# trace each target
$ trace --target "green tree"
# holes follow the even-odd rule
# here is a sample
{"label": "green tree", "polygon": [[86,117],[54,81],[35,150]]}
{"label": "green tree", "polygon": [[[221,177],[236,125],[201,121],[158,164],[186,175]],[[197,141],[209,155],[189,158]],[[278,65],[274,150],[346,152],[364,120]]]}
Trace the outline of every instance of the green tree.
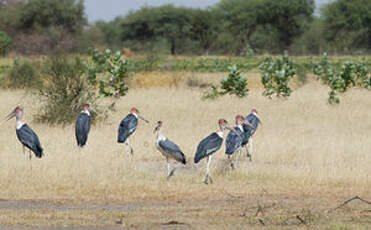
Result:
{"label": "green tree", "polygon": [[170,4],[159,7],[144,7],[139,10],[128,15],[123,22],[123,26],[122,39],[124,40],[154,41],[157,39],[166,39],[170,46],[170,51],[172,55],[176,54],[177,49],[181,44],[183,39],[189,34],[191,29],[190,18],[192,10],[193,9],[181,7],[175,7]]}
{"label": "green tree", "polygon": [[322,10],[322,15],[324,19],[326,35],[325,35],[327,39],[332,45],[335,51],[348,53],[355,49],[371,49],[371,1],[367,0],[354,0],[350,1],[346,0],[336,0],[326,5]]}
{"label": "green tree", "polygon": [[115,19],[109,22],[102,21],[98,21],[95,23],[95,27],[99,29],[104,35],[104,43],[110,47],[115,48],[121,48],[121,42],[122,44],[121,37],[123,32],[122,31],[122,24],[124,19],[121,17],[116,17]]}
{"label": "green tree", "polygon": [[74,33],[80,32],[86,23],[86,19],[84,15],[84,6],[82,0],[52,0],[54,1],[46,0],[28,0],[22,7],[21,12],[20,25],[19,25],[21,29],[29,30],[46,29],[58,29]]}
{"label": "green tree", "polygon": [[229,31],[238,43],[236,53],[241,54],[246,47],[247,46],[255,46],[252,37],[259,29],[264,35],[264,29],[269,29],[269,31],[274,31],[280,42],[283,49],[287,49],[291,44],[294,38],[302,34],[305,28],[306,22],[311,20],[314,9],[314,0],[248,0],[223,0],[215,7],[222,20],[225,30]]}
{"label": "green tree", "polygon": [[192,13],[191,20],[191,26],[190,35],[191,39],[193,39],[199,42],[206,55],[208,55],[209,51],[210,48],[215,41],[215,37],[216,37],[218,32],[219,32],[218,20],[216,16],[213,11],[209,10],[205,10],[197,9]]}

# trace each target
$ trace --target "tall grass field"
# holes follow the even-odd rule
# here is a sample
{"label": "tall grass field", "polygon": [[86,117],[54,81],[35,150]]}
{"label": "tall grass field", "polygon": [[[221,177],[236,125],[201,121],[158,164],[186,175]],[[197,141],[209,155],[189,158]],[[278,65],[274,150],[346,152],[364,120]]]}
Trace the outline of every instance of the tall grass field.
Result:
{"label": "tall grass field", "polygon": [[[250,91],[248,97],[241,99],[229,95],[213,101],[200,100],[204,89],[190,84],[190,79],[194,82],[207,85],[217,82],[226,74],[220,73],[144,72],[131,79],[129,94],[118,101],[116,111],[92,127],[86,148],[79,149],[76,144],[73,124],[65,127],[47,125],[34,122],[33,118],[41,106],[38,96],[22,90],[0,89],[0,116],[4,117],[18,104],[24,105],[24,119],[38,135],[46,155],[41,159],[33,158],[30,163],[27,155],[22,155],[22,147],[16,136],[14,119],[0,126],[0,226],[16,229],[38,227],[51,228],[58,227],[92,229],[289,229],[371,229],[371,205],[358,201],[351,202],[343,207],[333,210],[347,199],[358,196],[365,200],[371,201],[371,96],[367,90],[354,88],[342,96],[340,105],[330,106],[327,102],[328,88],[311,77],[305,85],[294,85],[296,89],[289,99],[269,99],[262,96],[262,90],[258,73],[247,73]],[[192,163],[198,143],[205,137],[218,129],[217,119],[225,117],[232,125],[237,114],[247,115],[254,107],[258,111],[262,124],[254,135],[254,150],[251,162],[242,154],[236,169],[231,171],[224,153],[225,145],[213,155],[211,163],[211,174],[214,180],[212,185],[203,184],[206,162]],[[180,146],[187,158],[187,164],[179,168],[168,182],[166,160],[156,148],[153,130],[158,120],[163,121],[163,134]],[[136,107],[150,123],[140,122],[135,135],[129,138],[135,154],[131,157],[124,147],[116,142],[118,125],[132,107]],[[104,103],[111,102],[107,98]]]}

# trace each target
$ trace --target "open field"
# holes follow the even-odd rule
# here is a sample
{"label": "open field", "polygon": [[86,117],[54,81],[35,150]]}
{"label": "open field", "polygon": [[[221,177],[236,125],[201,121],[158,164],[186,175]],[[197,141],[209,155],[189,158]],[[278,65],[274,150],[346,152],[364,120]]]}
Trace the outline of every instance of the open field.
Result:
{"label": "open field", "polygon": [[[39,136],[46,153],[45,158],[32,160],[32,169],[27,157],[22,155],[22,148],[16,137],[13,120],[2,125],[0,135],[0,229],[9,229],[121,229],[326,229],[330,230],[361,229],[371,229],[371,206],[357,200],[337,210],[331,211],[344,201],[357,195],[366,200],[371,200],[371,107],[370,92],[359,89],[352,89],[341,98],[341,104],[332,107],[327,104],[328,88],[312,80],[294,92],[288,100],[270,100],[263,97],[257,74],[248,74],[250,91],[247,99],[239,99],[227,96],[215,101],[204,101],[200,99],[203,90],[187,87],[187,79],[182,78],[170,87],[149,87],[153,83],[133,80],[129,94],[118,102],[116,112],[92,128],[86,148],[80,150],[76,147],[73,126],[62,127],[51,127],[33,122],[32,118],[40,106],[37,97],[21,91],[0,90],[0,117],[4,117],[18,104],[23,104],[25,111],[25,119]],[[202,182],[205,170],[205,162],[195,165],[193,161],[194,152],[200,140],[217,129],[217,118],[226,118],[231,124],[236,114],[248,114],[253,107],[257,109],[263,123],[259,128],[254,138],[255,150],[252,163],[244,157],[236,170],[230,170],[225,159],[224,147],[214,155],[211,165],[214,184],[206,186]],[[178,144],[187,156],[188,164],[178,170],[170,181],[166,180],[166,162],[155,147],[153,129],[157,120],[164,121],[163,134]],[[135,150],[133,159],[126,153],[123,146],[116,143],[117,126],[133,105],[137,107],[146,118],[150,120],[150,124],[141,123],[131,142]],[[217,81],[225,74],[201,74],[189,76],[209,83]]]}

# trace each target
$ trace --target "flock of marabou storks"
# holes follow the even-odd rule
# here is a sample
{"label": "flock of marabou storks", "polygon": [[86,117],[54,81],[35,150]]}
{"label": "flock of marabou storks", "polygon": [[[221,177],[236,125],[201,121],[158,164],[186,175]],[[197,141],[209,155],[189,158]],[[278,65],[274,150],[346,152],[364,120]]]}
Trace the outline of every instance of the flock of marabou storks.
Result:
{"label": "flock of marabou storks", "polygon": [[[238,157],[244,149],[251,162],[252,152],[252,137],[261,122],[254,108],[249,115],[245,117],[241,115],[237,115],[235,119],[235,127],[232,128],[225,119],[219,119],[219,130],[210,134],[200,142],[195,153],[194,162],[197,163],[206,158],[207,165],[205,178],[203,182],[206,184],[213,183],[210,173],[210,164],[212,155],[222,147],[224,132],[227,128],[230,131],[226,139],[226,153],[231,167],[234,168],[238,161]],[[18,106],[4,119],[9,120],[14,117],[16,118],[16,133],[19,140],[23,146],[23,154],[25,154],[25,147],[29,148],[29,160],[32,156],[31,151],[40,159],[43,155],[43,149],[36,134],[27,124],[22,121],[23,111],[23,106]],[[156,147],[166,159],[168,166],[168,179],[173,175],[178,164],[186,164],[186,158],[179,146],[161,134],[161,130],[163,125],[163,121],[158,121],[154,131],[156,135]],[[132,147],[129,143],[129,138],[136,130],[138,123],[138,118],[149,123],[139,112],[137,108],[132,108],[130,112],[121,122],[118,129],[118,135],[117,142],[125,144],[126,151],[133,155],[134,151]],[[89,104],[85,104],[82,111],[77,118],[75,126],[75,133],[78,147],[84,147],[87,141],[91,122],[89,108]],[[175,166],[171,170],[170,161],[172,160],[176,162]],[[231,156],[235,154],[235,163],[233,163]]]}

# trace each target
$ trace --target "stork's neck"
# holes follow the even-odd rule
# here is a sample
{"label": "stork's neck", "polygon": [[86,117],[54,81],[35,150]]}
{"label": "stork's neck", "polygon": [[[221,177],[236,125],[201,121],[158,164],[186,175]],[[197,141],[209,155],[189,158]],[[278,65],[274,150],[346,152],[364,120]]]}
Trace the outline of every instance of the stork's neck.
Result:
{"label": "stork's neck", "polygon": [[238,127],[242,132],[243,130],[243,128],[241,124],[239,124],[235,126]]}
{"label": "stork's neck", "polygon": [[222,130],[218,130],[220,131],[216,131],[215,133],[222,138],[224,137],[224,134]]}
{"label": "stork's neck", "polygon": [[89,110],[84,110],[80,113],[84,113],[88,115],[89,117],[90,115],[90,114]]}
{"label": "stork's neck", "polygon": [[161,134],[161,128],[159,128],[156,132],[156,141],[158,141],[165,140],[167,138]]}
{"label": "stork's neck", "polygon": [[23,122],[21,118],[16,118],[16,128],[17,130],[21,128],[22,128],[22,126],[26,123]]}
{"label": "stork's neck", "polygon": [[260,119],[257,113],[253,112],[251,113],[258,118],[259,119]]}
{"label": "stork's neck", "polygon": [[136,113],[132,112],[131,114],[135,116],[137,119],[138,117],[138,115]]}

